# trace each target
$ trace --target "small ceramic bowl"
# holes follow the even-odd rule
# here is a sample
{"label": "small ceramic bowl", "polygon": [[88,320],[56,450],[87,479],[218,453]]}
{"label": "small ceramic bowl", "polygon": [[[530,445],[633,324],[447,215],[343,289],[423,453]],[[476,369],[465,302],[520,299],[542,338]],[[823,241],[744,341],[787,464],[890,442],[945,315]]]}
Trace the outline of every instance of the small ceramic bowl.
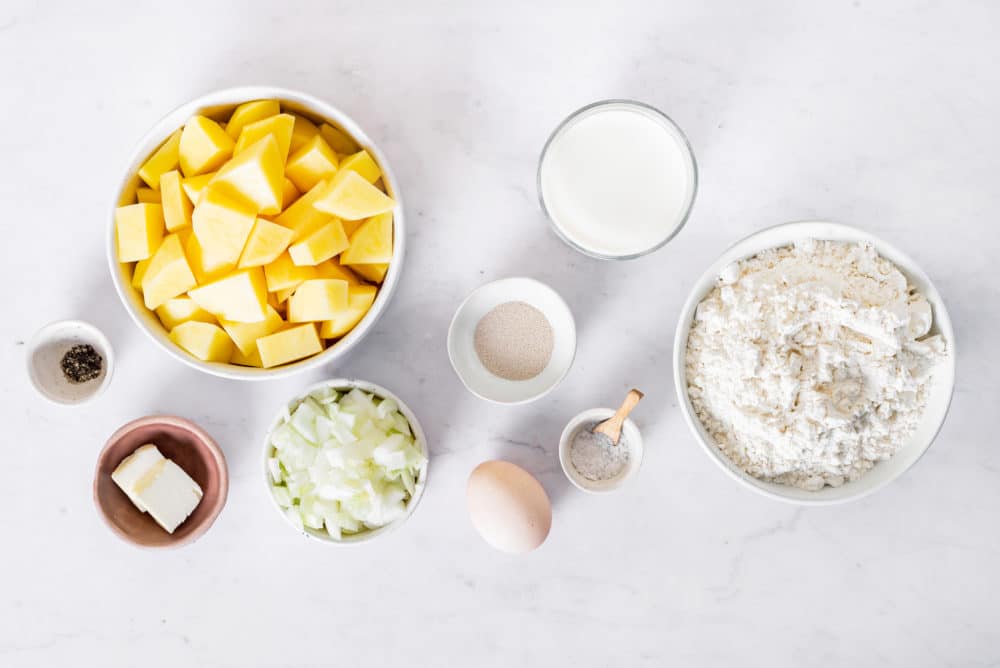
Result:
{"label": "small ceramic bowl", "polygon": [[643,443],[641,433],[635,423],[627,417],[623,424],[622,435],[618,448],[627,446],[630,450],[628,462],[619,474],[609,479],[596,481],[586,478],[575,469],[570,457],[570,446],[578,432],[590,423],[603,421],[615,415],[615,410],[610,408],[594,408],[582,412],[571,419],[561,434],[559,445],[559,460],[565,475],[573,485],[585,492],[592,493],[604,493],[616,490],[637,474],[641,466],[643,455]]}
{"label": "small ceramic bowl", "polygon": [[[449,329],[447,344],[450,361],[455,371],[467,389],[481,398],[500,404],[523,404],[544,396],[558,385],[571,368],[576,353],[576,331],[574,317],[567,304],[554,289],[536,280],[524,277],[515,277],[495,281],[482,286],[470,294],[456,311]],[[506,302],[525,302],[543,313],[551,325],[554,341],[553,351],[549,363],[537,376],[523,381],[508,380],[495,375],[485,368],[475,349],[474,338],[478,322],[495,307]]]}
{"label": "small ceramic bowl", "polygon": [[285,421],[288,413],[296,407],[308,396],[322,389],[329,388],[342,392],[358,389],[384,399],[391,399],[397,404],[399,412],[405,417],[408,422],[416,442],[425,456],[429,461],[429,450],[423,429],[412,410],[395,395],[383,387],[363,380],[332,379],[312,385],[286,403],[279,411],[268,430],[264,442],[262,468],[266,494],[271,500],[273,506],[288,526],[310,538],[332,545],[355,545],[375,539],[399,528],[414,512],[423,494],[426,484],[428,463],[424,464],[415,483],[415,489],[406,506],[405,513],[392,522],[381,527],[343,536],[340,540],[336,540],[324,531],[312,529],[308,527],[298,528],[287,516],[284,508],[280,506],[271,491],[271,479],[266,461],[273,455],[274,449],[270,442],[272,432]]}
{"label": "small ceramic bowl", "polygon": [[[759,231],[738,242],[723,253],[695,283],[681,311],[674,339],[673,358],[674,383],[681,412],[692,433],[704,452],[731,478],[745,487],[770,498],[798,505],[831,505],[860,499],[888,485],[916,463],[932,444],[947,415],[955,385],[955,334],[944,302],[929,278],[913,260],[896,247],[855,227],[824,221],[809,221],[782,224]],[[704,427],[696,413],[689,397],[685,361],[689,333],[699,303],[715,286],[722,270],[734,262],[751,257],[767,249],[785,246],[804,239],[815,239],[854,243],[867,242],[884,258],[892,262],[932,306],[933,315],[932,334],[940,334],[946,342],[946,353],[934,368],[932,380],[928,388],[926,405],[917,427],[898,451],[889,459],[878,463],[860,478],[837,487],[827,487],[813,491],[757,479],[744,471],[727,458]]]}
{"label": "small ceramic bowl", "polygon": [[[110,383],[114,367],[114,355],[110,342],[104,334],[91,324],[76,320],[66,320],[49,324],[36,333],[29,345],[27,356],[29,376],[33,386],[42,396],[56,403],[68,405],[84,403],[100,395]],[[99,376],[92,380],[79,383],[70,382],[61,370],[61,361],[67,351],[78,344],[90,344],[103,358],[103,367]]]}
{"label": "small ceramic bowl", "polygon": [[[191,421],[175,416],[148,416],[129,422],[117,430],[108,440],[98,458],[93,487],[94,502],[102,518],[112,531],[125,541],[144,548],[173,548],[189,544],[201,537],[212,525],[225,504],[228,492],[228,470],[223,453],[211,436]],[[154,443],[164,456],[171,459],[195,480],[203,491],[203,497],[191,515],[171,535],[162,529],[148,513],[141,512],[111,478],[111,474],[125,458],[137,448],[148,443]]]}

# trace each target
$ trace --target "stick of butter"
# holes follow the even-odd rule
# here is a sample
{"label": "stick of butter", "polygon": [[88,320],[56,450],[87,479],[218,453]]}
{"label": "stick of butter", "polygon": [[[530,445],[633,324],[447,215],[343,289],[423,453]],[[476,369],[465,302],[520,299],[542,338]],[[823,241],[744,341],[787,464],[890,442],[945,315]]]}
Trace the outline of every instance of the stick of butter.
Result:
{"label": "stick of butter", "polygon": [[121,462],[112,474],[112,479],[123,491],[140,511],[149,513],[162,528],[172,534],[181,523],[187,519],[201,501],[202,489],[184,470],[171,460],[164,457],[154,444],[146,444],[138,448]]}

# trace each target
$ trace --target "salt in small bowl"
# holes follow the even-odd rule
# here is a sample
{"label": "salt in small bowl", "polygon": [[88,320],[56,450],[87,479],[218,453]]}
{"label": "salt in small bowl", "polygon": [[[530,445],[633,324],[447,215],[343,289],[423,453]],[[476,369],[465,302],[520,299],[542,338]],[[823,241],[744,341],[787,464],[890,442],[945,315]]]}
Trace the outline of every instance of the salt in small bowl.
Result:
{"label": "salt in small bowl", "polygon": [[[447,345],[449,358],[457,375],[468,390],[479,397],[498,404],[524,404],[535,400],[547,394],[559,384],[571,368],[576,353],[576,329],[573,314],[561,296],[548,285],[527,277],[512,277],[488,283],[473,291],[458,308],[449,327]],[[553,336],[553,349],[548,364],[538,375],[526,380],[508,380],[493,374],[484,366],[475,349],[475,331],[480,320],[494,308],[508,302],[523,302],[539,310],[549,322]]]}
{"label": "salt in small bowl", "polygon": [[615,410],[610,408],[594,408],[582,412],[571,419],[561,434],[559,445],[559,460],[564,473],[571,483],[583,492],[600,494],[615,491],[636,474],[641,466],[643,454],[643,443],[641,433],[635,423],[627,417],[623,424],[621,438],[617,447],[630,447],[628,462],[619,474],[606,480],[590,480],[578,472],[571,461],[570,447],[577,433],[588,423],[599,423],[615,415]]}
{"label": "salt in small bowl", "polygon": [[[54,403],[66,405],[80,404],[99,396],[110,383],[114,367],[114,356],[112,347],[106,336],[92,324],[77,320],[65,320],[52,323],[44,327],[35,334],[28,346],[27,359],[29,377],[33,386],[40,395]],[[61,359],[74,345],[91,345],[103,359],[101,374],[96,378],[80,383],[69,382],[61,368]]]}

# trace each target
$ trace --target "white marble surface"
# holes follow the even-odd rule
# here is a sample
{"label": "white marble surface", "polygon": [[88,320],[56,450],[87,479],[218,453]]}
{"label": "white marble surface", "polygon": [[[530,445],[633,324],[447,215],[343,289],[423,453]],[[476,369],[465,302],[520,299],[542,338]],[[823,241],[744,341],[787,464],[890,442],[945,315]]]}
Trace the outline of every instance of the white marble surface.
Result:
{"label": "white marble surface", "polygon": [[[9,315],[0,318],[0,393],[5,421],[0,544],[0,666],[241,666],[423,665],[464,666],[1000,665],[1000,459],[995,430],[1000,381],[996,352],[1000,194],[1000,49],[996,37],[1000,8],[991,2],[667,2],[547,3],[405,2],[227,3],[47,3],[7,0],[0,7],[0,197],[5,213],[0,277]],[[113,292],[102,251],[111,191],[133,142],[168,109],[211,88],[257,82],[300,88],[332,101],[357,118],[390,155],[408,202],[410,251],[402,288],[363,349],[338,369],[282,382],[243,384],[205,377],[167,358],[131,324]],[[675,406],[669,355],[676,314],[694,278],[726,245],[767,224],[815,216],[853,223],[896,243],[919,261],[943,293],[958,331],[959,377],[951,415],[930,453],[901,480],[871,498],[842,508],[800,510],[757,497],[726,478],[692,441]],[[406,528],[362,549],[327,549],[294,535],[268,507],[258,471],[262,432],[278,403],[307,383],[334,373],[368,378],[400,393],[420,416],[432,442],[431,485]],[[601,263],[574,254],[547,229],[535,200],[534,163],[546,135],[564,115],[589,101],[612,96],[636,97],[665,109],[690,134],[703,179],[692,220],[675,241],[651,257],[627,263]],[[228,505],[210,534],[181,552],[142,552],[120,542],[100,523],[90,501],[92,467],[104,439],[124,421],[159,410],[191,417],[214,433],[228,456],[232,482]],[[532,406],[500,409],[467,395],[449,367],[443,342],[452,311],[466,293],[488,279],[523,274],[545,280],[561,291],[577,314],[580,336],[577,363],[558,391]],[[581,408],[614,402],[633,383],[648,393],[637,415],[647,441],[647,458],[635,485],[605,499],[571,490],[557,466],[556,441],[564,421]],[[474,464],[499,455],[535,471],[554,501],[554,528],[542,550],[518,560],[491,551],[471,530],[464,507],[464,480]],[[86,408],[58,408],[33,395],[24,372],[23,343],[41,324],[66,317],[84,317],[104,328],[117,348],[119,369],[108,393]]]}

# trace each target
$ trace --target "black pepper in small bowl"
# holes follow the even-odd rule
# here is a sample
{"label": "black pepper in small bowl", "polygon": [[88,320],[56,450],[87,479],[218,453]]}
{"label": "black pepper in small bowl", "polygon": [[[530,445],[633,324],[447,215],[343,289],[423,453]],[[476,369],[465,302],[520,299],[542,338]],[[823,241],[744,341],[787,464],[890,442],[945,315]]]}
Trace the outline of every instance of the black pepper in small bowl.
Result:
{"label": "black pepper in small bowl", "polygon": [[67,380],[72,383],[83,383],[100,377],[104,362],[103,358],[91,344],[77,344],[70,348],[63,356],[60,363],[61,369]]}

